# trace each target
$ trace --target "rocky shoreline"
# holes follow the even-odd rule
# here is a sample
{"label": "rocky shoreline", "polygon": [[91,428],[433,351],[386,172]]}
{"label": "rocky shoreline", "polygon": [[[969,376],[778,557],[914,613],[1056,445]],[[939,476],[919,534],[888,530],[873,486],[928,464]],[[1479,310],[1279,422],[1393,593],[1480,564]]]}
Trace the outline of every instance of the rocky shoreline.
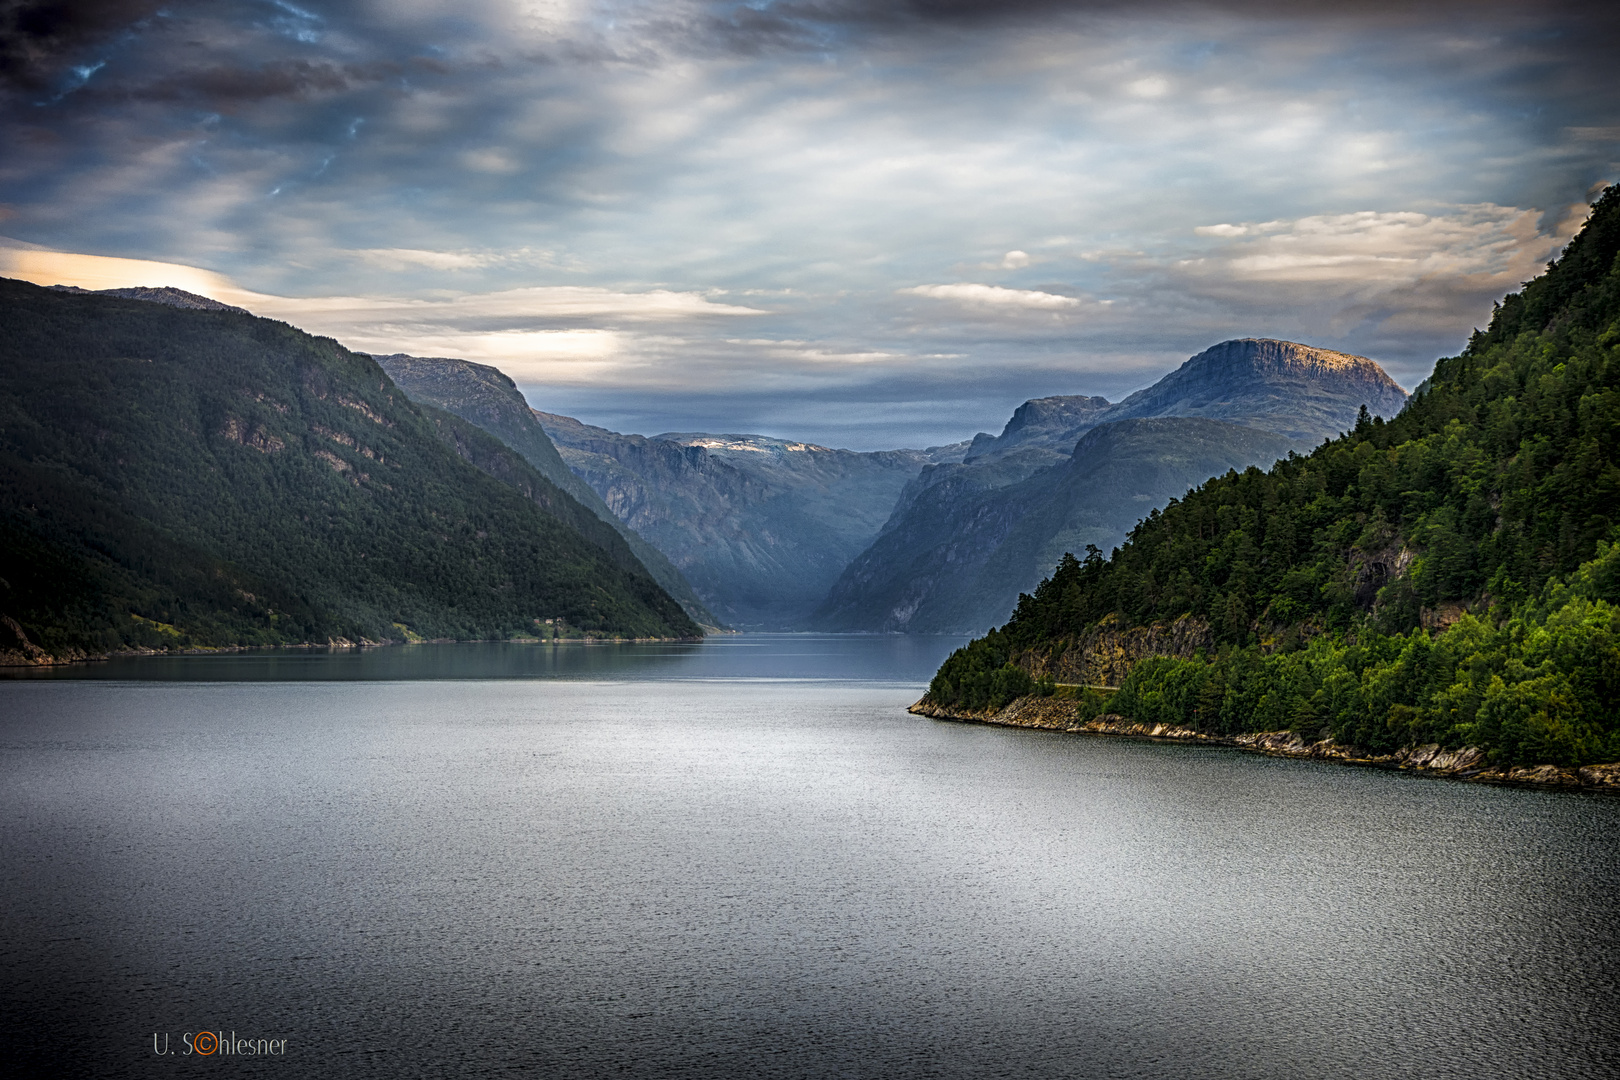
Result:
{"label": "rocky shoreline", "polygon": [[1166,724],[1144,724],[1113,713],[1081,721],[1076,701],[1056,698],[1022,697],[995,711],[956,710],[933,705],[926,697],[909,707],[911,713],[936,719],[1056,731],[1230,747],[1268,755],[1392,769],[1462,781],[1569,789],[1609,790],[1620,794],[1620,763],[1587,766],[1576,769],[1550,765],[1507,767],[1489,765],[1484,751],[1473,746],[1447,751],[1435,744],[1405,748],[1390,755],[1370,755],[1330,738],[1313,743],[1290,731],[1259,732],[1228,736],[1216,736]]}

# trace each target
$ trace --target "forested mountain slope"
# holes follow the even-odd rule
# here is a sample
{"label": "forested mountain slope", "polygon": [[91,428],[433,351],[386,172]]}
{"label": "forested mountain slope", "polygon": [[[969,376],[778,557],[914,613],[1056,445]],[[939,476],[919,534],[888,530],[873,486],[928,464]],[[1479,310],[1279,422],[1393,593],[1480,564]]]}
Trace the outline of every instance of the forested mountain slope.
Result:
{"label": "forested mountain slope", "polygon": [[622,521],[667,555],[689,581],[703,602],[731,626],[747,629],[799,629],[852,557],[872,542],[906,483],[928,464],[958,456],[966,446],[862,453],[760,436],[668,433],[652,437],[620,434],[564,416],[537,414],[568,466],[587,482]]}
{"label": "forested mountain slope", "polygon": [[1010,622],[954,654],[937,673],[926,701],[964,711],[995,707],[1045,679],[1086,684],[1123,672],[1119,692],[1088,707],[1218,733],[1282,729],[1379,752],[1420,744],[1484,747],[1496,762],[1569,765],[1620,759],[1620,462],[1620,187],[1608,188],[1583,229],[1546,273],[1500,303],[1488,329],[1475,334],[1461,355],[1443,360],[1403,412],[1390,422],[1364,417],[1351,432],[1302,457],[1214,479],[1141,523],[1113,557],[1064,558],[1050,578],[1020,600]]}
{"label": "forested mountain slope", "polygon": [[703,604],[679,570],[664,555],[616,517],[596,492],[565,464],[526,399],[508,376],[491,366],[456,359],[412,357],[403,353],[373,357],[413,401],[449,412],[495,436],[518,453],[545,478],[563,490],[598,519],[614,527],[648,573],[700,624],[719,629],[719,621]]}
{"label": "forested mountain slope", "polygon": [[[449,414],[418,408],[370,360],[276,322],[229,311],[185,310],[141,300],[60,292],[0,279],[0,649],[14,662],[93,655],[123,648],[287,644],[335,639],[480,638],[551,633],[561,619],[572,632],[648,637],[693,636],[699,630],[643,570],[617,535],[497,440]],[[570,521],[594,531],[588,540]]]}
{"label": "forested mountain slope", "polygon": [[[979,632],[1003,618],[1020,592],[1034,588],[1062,552],[1093,544],[1106,551],[1118,544],[1139,518],[1192,486],[1227,469],[1269,464],[1291,450],[1303,450],[1350,427],[1364,404],[1376,414],[1395,415],[1407,396],[1372,360],[1284,341],[1245,339],[1223,342],[1196,355],[1153,385],[1118,402],[1076,396],[1035,399],[1020,406],[999,437],[978,435],[961,463],[930,466],[907,486],[875,542],[850,563],[815,614],[814,627],[842,631]],[[1121,424],[1115,437],[1090,436]]]}

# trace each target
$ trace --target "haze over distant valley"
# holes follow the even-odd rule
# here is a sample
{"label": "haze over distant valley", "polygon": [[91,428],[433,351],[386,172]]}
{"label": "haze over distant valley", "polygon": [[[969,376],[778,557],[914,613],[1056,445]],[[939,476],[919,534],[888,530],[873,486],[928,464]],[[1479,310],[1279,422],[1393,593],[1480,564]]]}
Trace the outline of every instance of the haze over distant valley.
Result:
{"label": "haze over distant valley", "polygon": [[934,633],[981,629],[1007,616],[1019,592],[1031,590],[1066,551],[1113,547],[1140,518],[1215,474],[1271,461],[1352,427],[1363,405],[1377,416],[1394,416],[1407,395],[1372,360],[1287,342],[1243,338],[1207,349],[1152,385],[1115,404],[1097,395],[1036,398],[1018,408],[1001,433],[931,448],[860,453],[756,435],[693,433],[627,435],[527,407],[511,381],[493,368],[457,360],[385,356],[379,362],[413,397],[449,410],[521,448],[532,463],[620,528],[658,578],[701,621],[743,629]]}

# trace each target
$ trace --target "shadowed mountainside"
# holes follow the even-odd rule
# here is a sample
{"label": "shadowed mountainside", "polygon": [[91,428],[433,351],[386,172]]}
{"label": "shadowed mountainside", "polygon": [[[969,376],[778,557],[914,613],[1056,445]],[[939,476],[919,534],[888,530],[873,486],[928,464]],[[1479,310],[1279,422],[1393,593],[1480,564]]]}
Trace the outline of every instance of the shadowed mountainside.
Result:
{"label": "shadowed mountainside", "polygon": [[640,567],[619,536],[492,436],[449,414],[413,405],[372,360],[279,323],[245,314],[46,289],[0,279],[0,642],[7,659],[30,663],[120,650],[426,638],[481,638],[552,634],[562,619],[571,630],[608,636],[688,637],[699,630]]}
{"label": "shadowed mountainside", "polygon": [[720,621],[704,605],[680,571],[661,553],[615,515],[598,494],[566,465],[514,381],[494,367],[457,359],[412,357],[403,353],[373,357],[412,400],[447,411],[495,436],[518,453],[542,475],[619,533],[646,571],[681,604],[691,618],[708,628],[721,629]]}
{"label": "shadowed mountainside", "polygon": [[[908,485],[872,547],[853,560],[811,620],[817,629],[844,631],[975,632],[1004,619],[1019,593],[1034,587],[1058,554],[1091,543],[1106,551],[1121,541],[1134,523],[1185,489],[1228,469],[1265,464],[1353,425],[1363,403],[1375,414],[1394,415],[1407,395],[1371,360],[1289,342],[1243,339],[1221,343],[1193,357],[1157,383],[1113,405],[1097,397],[1049,397],[1024,403],[998,437],[977,436],[964,461],[927,467]],[[1087,433],[1125,422],[1178,419],[1201,420],[1217,426],[1170,424],[1126,429],[1117,439],[1081,440]],[[1147,472],[1132,471],[1131,454],[1139,454]]]}
{"label": "shadowed mountainside", "polygon": [[753,435],[669,433],[650,438],[616,433],[557,414],[536,414],[567,465],[585,480],[621,520],[666,554],[709,608],[731,625],[747,629],[799,629],[851,558],[872,542],[906,483],[924,466],[959,455],[966,446],[861,453]]}
{"label": "shadowed mountainside", "polygon": [[1114,546],[1139,519],[1212,475],[1273,461],[1303,446],[1282,436],[1220,421],[1189,418],[1153,418],[1118,421],[1087,431],[1066,461],[1001,488],[973,489],[971,470],[933,486],[844,573],[815,619],[820,629],[925,632],[981,632],[1012,609],[1020,593],[1029,590],[1064,551]]}

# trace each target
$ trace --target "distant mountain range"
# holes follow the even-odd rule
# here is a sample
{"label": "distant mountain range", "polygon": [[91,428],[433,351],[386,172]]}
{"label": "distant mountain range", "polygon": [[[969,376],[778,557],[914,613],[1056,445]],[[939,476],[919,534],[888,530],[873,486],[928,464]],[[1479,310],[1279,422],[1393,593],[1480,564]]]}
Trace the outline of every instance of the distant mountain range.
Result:
{"label": "distant mountain range", "polygon": [[752,435],[671,433],[648,437],[620,434],[556,414],[537,414],[564,461],[596,491],[617,516],[671,559],[710,608],[730,625],[743,629],[800,629],[852,558],[872,543],[906,484],[925,466],[958,458],[966,444],[928,449],[862,453]]}
{"label": "distant mountain range", "polygon": [[1247,339],[1222,343],[1190,359],[1164,379],[1116,404],[1094,396],[1047,396],[1020,405],[1001,433],[937,448],[860,453],[754,435],[671,432],[650,437],[618,433],[561,415],[531,410],[511,380],[493,368],[457,360],[385,356],[378,361],[413,399],[445,409],[502,439],[597,515],[614,523],[657,579],[700,622],[744,629],[962,633],[999,621],[1065,551],[1113,548],[1138,520],[1215,474],[1269,462],[1352,426],[1363,403],[1376,415],[1395,415],[1407,396],[1372,360],[1287,342]]}
{"label": "distant mountain range", "polygon": [[648,574],[620,534],[547,479],[509,446],[454,415],[412,403],[372,359],[269,319],[183,302],[189,294],[125,297],[77,293],[0,279],[0,662],[43,662],[104,654],[110,651],[450,638],[576,635],[691,638],[700,629]]}
{"label": "distant mountain range", "polygon": [[1224,342],[1193,357],[1160,381],[1114,405],[1099,397],[1050,397],[1024,403],[997,437],[979,434],[960,463],[928,467],[908,486],[874,544],[851,562],[810,621],[815,628],[836,631],[979,632],[1006,618],[1019,594],[1033,589],[1065,551],[1082,552],[1089,543],[1105,552],[1121,542],[1134,524],[1185,491],[1226,470],[1266,464],[1352,427],[1363,404],[1375,415],[1394,416],[1408,397],[1372,360],[1283,341],[1244,339]]}
{"label": "distant mountain range", "polygon": [[[1065,552],[1113,548],[1137,522],[1213,476],[1275,460],[1353,426],[1360,408],[1392,417],[1407,397],[1372,360],[1286,342],[1249,338],[1218,344],[1120,403],[1083,395],[1036,398],[1019,406],[1000,434],[923,450],[857,452],[749,434],[626,435],[532,408],[510,378],[487,364],[396,354],[371,358],[180,289],[47,290],[8,281],[3,295],[10,336],[0,457],[5,467],[3,554],[25,569],[0,576],[0,614],[17,622],[7,633],[66,652],[153,645],[533,633],[542,609],[558,628],[628,636],[682,636],[706,628],[883,632],[975,632],[1001,620]],[[29,560],[57,560],[60,589]]]}

